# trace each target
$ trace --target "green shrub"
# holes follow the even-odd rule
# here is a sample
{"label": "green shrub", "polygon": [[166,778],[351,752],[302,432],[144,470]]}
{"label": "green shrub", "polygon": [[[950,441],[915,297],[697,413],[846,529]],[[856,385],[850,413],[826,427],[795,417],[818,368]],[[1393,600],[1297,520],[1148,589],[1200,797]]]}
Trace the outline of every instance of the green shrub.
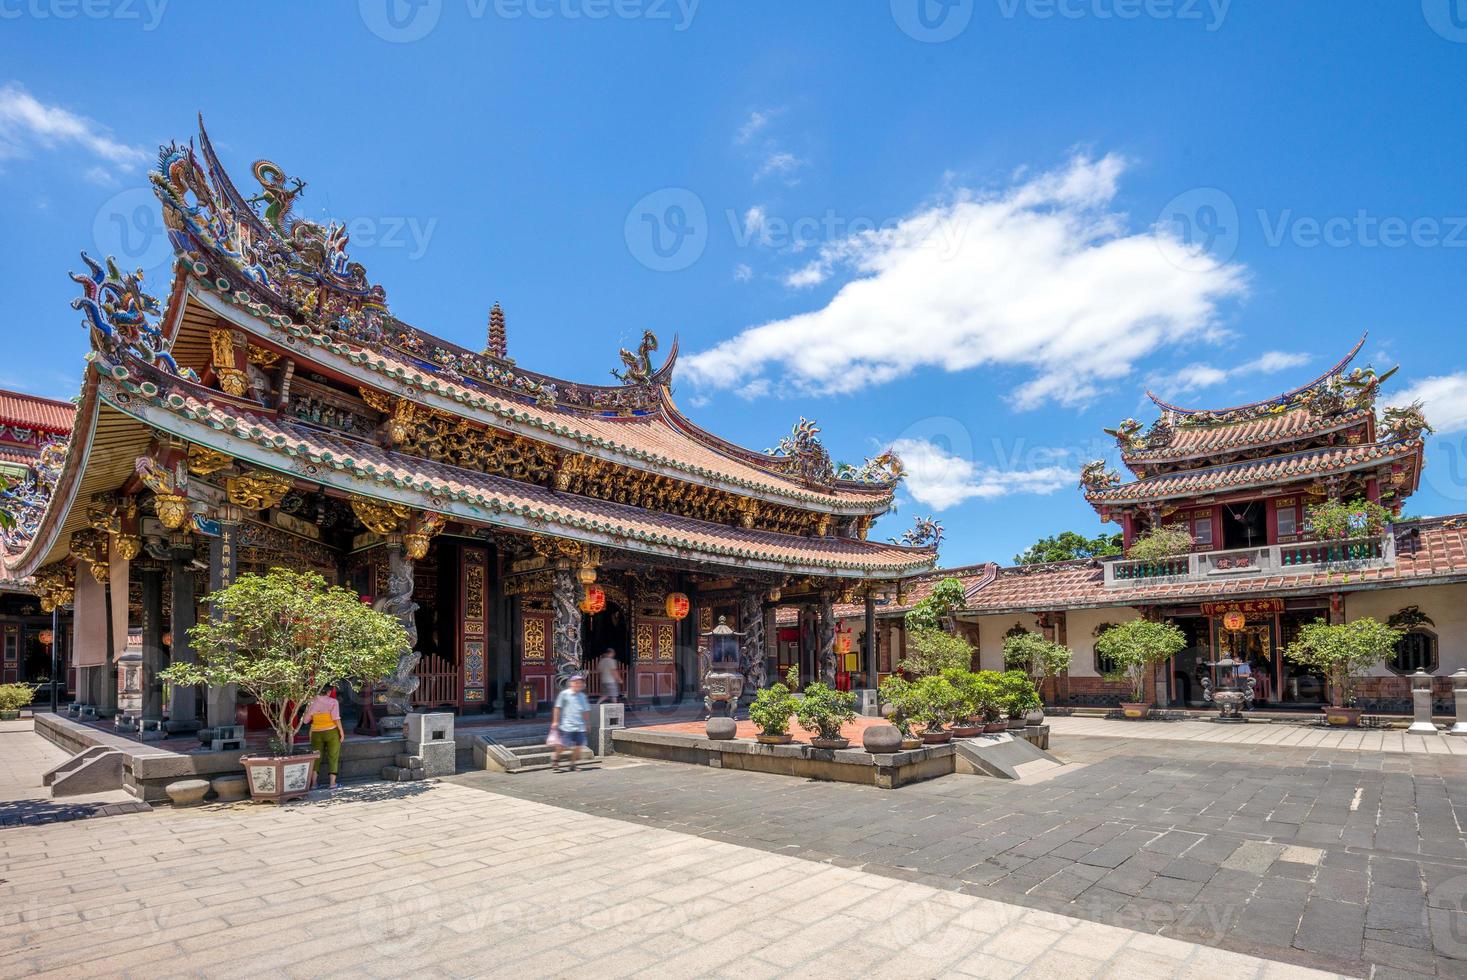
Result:
{"label": "green shrub", "polygon": [[1379,534],[1393,518],[1392,512],[1378,503],[1361,498],[1349,502],[1327,501],[1307,506],[1307,523],[1318,539],[1341,539],[1373,536]]}
{"label": "green shrub", "polygon": [[1136,619],[1110,627],[1097,640],[1095,646],[1099,655],[1113,665],[1113,669],[1105,675],[1108,680],[1123,680],[1131,683],[1133,703],[1139,703],[1145,700],[1145,681],[1155,664],[1164,662],[1186,647],[1186,635],[1173,624],[1140,619]]}
{"label": "green shrub", "polygon": [[914,696],[912,692],[914,685],[899,675],[890,675],[880,683],[878,694],[881,705],[891,709],[886,715],[887,720],[897,728],[904,738],[914,737],[911,730],[912,714],[916,709]]}
{"label": "green shrub", "polygon": [[964,639],[939,629],[923,629],[909,631],[907,637],[907,655],[899,665],[900,669],[917,678],[939,675],[950,669],[968,670],[972,659],[972,646]]}
{"label": "green shrub", "polygon": [[0,685],[0,711],[17,711],[28,706],[32,703],[36,688],[28,683],[19,682]]}
{"label": "green shrub", "polygon": [[1037,685],[1047,678],[1055,676],[1068,670],[1072,659],[1072,653],[1068,647],[1051,641],[1039,634],[1027,632],[1007,637],[1003,643],[1005,669],[1020,670]]}
{"label": "green shrub", "polygon": [[1177,557],[1190,553],[1194,543],[1190,532],[1186,526],[1177,524],[1149,529],[1137,537],[1127,551],[1126,557],[1130,559],[1155,560]]}
{"label": "green shrub", "polygon": [[1284,657],[1299,664],[1321,671],[1329,683],[1333,707],[1352,706],[1355,700],[1354,685],[1355,678],[1388,659],[1404,633],[1366,616],[1348,623],[1331,625],[1319,620],[1301,627],[1297,636],[1283,651]]}
{"label": "green shrub", "polygon": [[949,725],[964,719],[966,706],[963,695],[945,676],[928,676],[914,683],[912,692],[915,699],[915,710],[912,714],[912,719],[923,726],[924,732],[940,733]]}
{"label": "green shrub", "polygon": [[944,628],[944,622],[955,612],[966,608],[966,594],[961,581],[956,578],[946,578],[936,584],[929,595],[915,604],[905,617],[905,622],[909,631],[927,630],[940,631]]}
{"label": "green shrub", "polygon": [[786,682],[777,682],[758,691],[749,708],[749,717],[764,735],[777,736],[789,734],[789,718],[796,711],[797,700],[792,693],[792,688],[798,687],[798,669],[792,666],[787,673]]}
{"label": "green shrub", "polygon": [[1010,670],[997,675],[995,684],[998,704],[1001,711],[1011,718],[1018,718],[1041,705],[1037,690],[1026,674],[1019,670]]}
{"label": "green shrub", "polygon": [[796,718],[803,729],[823,739],[841,738],[841,726],[855,719],[855,695],[850,692],[837,690],[819,682],[807,685],[795,710]]}

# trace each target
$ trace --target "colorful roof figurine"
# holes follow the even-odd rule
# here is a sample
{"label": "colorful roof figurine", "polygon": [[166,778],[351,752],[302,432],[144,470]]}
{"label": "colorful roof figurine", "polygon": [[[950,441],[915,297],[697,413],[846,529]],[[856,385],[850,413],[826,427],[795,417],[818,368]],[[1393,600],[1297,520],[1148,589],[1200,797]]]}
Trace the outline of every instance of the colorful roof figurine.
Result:
{"label": "colorful roof figurine", "polygon": [[584,384],[525,369],[510,358],[505,310],[493,304],[483,350],[470,350],[410,325],[390,311],[386,292],[350,254],[347,228],[302,217],[297,206],[308,185],[267,159],[251,166],[259,191],[244,195],[223,167],[201,122],[197,143],[165,145],[150,176],[178,262],[165,303],[146,292],[141,274],[84,255],[78,300],[94,348],[76,417],[78,447],[109,439],[105,461],[72,452],[55,479],[52,505],[14,557],[17,568],[32,570],[65,554],[67,532],[82,527],[79,502],[122,482],[107,460],[145,453],[157,438],[323,489],[492,526],[701,563],[839,578],[903,577],[935,563],[936,539],[886,545],[866,539],[872,522],[889,508],[903,467],[889,451],[858,466],[835,464],[820,441],[818,424],[804,419],[773,449],[761,452],[731,444],[699,427],[679,411],[671,394],[677,339],[658,364],[659,340],[647,330],[635,350],[621,349],[612,384]]}

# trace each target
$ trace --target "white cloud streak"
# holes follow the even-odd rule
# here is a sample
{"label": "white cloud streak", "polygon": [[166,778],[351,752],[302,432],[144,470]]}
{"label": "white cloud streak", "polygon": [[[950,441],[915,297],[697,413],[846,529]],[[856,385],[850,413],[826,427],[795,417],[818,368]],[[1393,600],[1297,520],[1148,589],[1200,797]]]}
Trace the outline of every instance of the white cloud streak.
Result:
{"label": "white cloud streak", "polygon": [[1051,466],[1022,470],[1004,470],[981,465],[957,455],[932,442],[918,439],[899,439],[892,446],[906,466],[905,490],[919,503],[939,511],[950,508],[970,499],[987,499],[1019,493],[1045,495],[1075,484],[1076,472],[1064,466]]}
{"label": "white cloud streak", "polygon": [[1169,396],[1219,385],[1235,379],[1253,377],[1262,374],[1271,374],[1301,366],[1309,361],[1309,355],[1295,352],[1269,351],[1252,360],[1226,368],[1200,363],[1189,364],[1171,373],[1163,380],[1158,380],[1154,386],[1160,393]]}
{"label": "white cloud streak", "polygon": [[1420,401],[1423,406],[1423,413],[1438,434],[1444,434],[1467,430],[1467,372],[1458,372],[1452,374],[1430,377],[1420,380],[1386,400],[1389,405],[1404,406]]}
{"label": "white cloud streak", "polygon": [[1125,217],[1112,207],[1125,161],[1114,155],[1097,158],[1078,156],[1058,170],[1019,180],[1004,191],[982,194],[966,191],[898,221],[824,244],[816,261],[786,277],[790,286],[811,286],[839,273],[847,279],[825,307],[753,327],[684,361],[685,377],[702,387],[737,390],[762,377],[778,377],[778,390],[798,394],[857,392],[932,367],[955,373],[983,366],[1026,368],[1030,376],[1009,394],[1016,408],[1033,408],[1048,402],[1083,405],[1105,384],[1128,375],[1137,361],[1166,345],[1219,335],[1218,304],[1245,291],[1244,268],[1222,263],[1157,226],[1128,234]]}
{"label": "white cloud streak", "polygon": [[[146,150],[128,145],[115,139],[106,128],[95,121],[59,106],[42,103],[17,83],[0,85],[0,160],[26,157],[34,149],[54,150],[66,147],[79,148],[113,168],[124,169],[146,165],[152,157]],[[105,172],[93,167],[85,173],[90,181],[102,183]]]}

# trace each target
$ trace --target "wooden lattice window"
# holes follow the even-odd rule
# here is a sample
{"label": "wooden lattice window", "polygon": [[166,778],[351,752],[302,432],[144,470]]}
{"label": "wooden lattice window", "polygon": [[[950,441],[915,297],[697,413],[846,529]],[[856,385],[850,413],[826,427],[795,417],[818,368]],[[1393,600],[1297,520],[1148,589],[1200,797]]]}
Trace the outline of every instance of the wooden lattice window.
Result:
{"label": "wooden lattice window", "polygon": [[1414,629],[1405,634],[1396,644],[1393,656],[1387,663],[1387,668],[1398,674],[1411,674],[1420,669],[1432,674],[1438,666],[1438,644],[1436,635],[1432,632],[1424,629]]}

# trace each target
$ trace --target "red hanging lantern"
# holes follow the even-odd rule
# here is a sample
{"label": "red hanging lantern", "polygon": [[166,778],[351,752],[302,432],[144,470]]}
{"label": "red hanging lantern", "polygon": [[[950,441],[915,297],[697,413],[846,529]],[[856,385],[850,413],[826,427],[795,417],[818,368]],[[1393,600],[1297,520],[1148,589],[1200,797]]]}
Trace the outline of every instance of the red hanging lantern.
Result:
{"label": "red hanging lantern", "polygon": [[671,592],[666,595],[665,606],[665,612],[668,617],[679,621],[687,617],[690,611],[690,601],[688,596],[681,592]]}
{"label": "red hanging lantern", "polygon": [[1230,631],[1238,631],[1243,629],[1246,625],[1246,616],[1243,612],[1234,610],[1224,614],[1223,621],[1224,628]]}
{"label": "red hanging lantern", "polygon": [[606,605],[606,593],[602,587],[594,585],[586,585],[584,593],[584,597],[579,606],[580,610],[584,613],[593,615],[602,612]]}

